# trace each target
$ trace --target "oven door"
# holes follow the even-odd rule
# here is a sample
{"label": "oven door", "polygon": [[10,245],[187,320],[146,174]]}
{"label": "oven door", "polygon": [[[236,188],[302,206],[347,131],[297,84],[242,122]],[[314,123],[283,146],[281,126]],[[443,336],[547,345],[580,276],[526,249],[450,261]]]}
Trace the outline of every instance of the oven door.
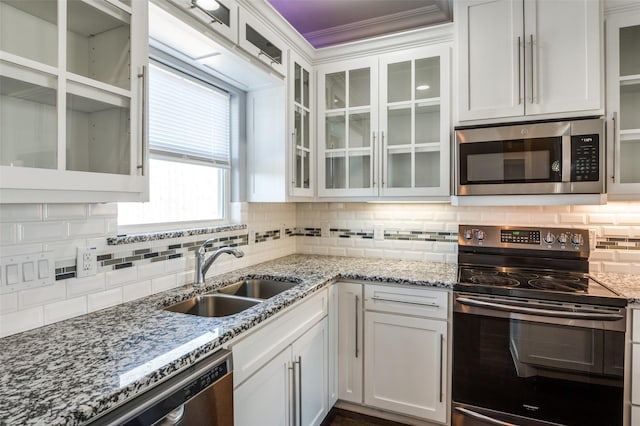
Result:
{"label": "oven door", "polygon": [[454,293],[453,348],[453,425],[518,424],[536,425],[547,424],[615,426],[622,425],[623,401],[624,333],[626,322],[625,309],[573,305],[493,296]]}

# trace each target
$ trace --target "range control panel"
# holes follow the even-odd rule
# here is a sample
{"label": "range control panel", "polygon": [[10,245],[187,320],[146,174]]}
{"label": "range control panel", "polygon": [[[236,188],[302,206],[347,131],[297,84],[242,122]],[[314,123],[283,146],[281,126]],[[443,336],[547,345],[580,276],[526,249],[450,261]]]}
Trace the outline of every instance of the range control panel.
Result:
{"label": "range control panel", "polygon": [[459,229],[458,244],[462,246],[492,247],[501,248],[520,248],[556,251],[572,251],[589,252],[589,231],[584,229],[554,228],[538,228],[528,227],[469,225],[460,225]]}

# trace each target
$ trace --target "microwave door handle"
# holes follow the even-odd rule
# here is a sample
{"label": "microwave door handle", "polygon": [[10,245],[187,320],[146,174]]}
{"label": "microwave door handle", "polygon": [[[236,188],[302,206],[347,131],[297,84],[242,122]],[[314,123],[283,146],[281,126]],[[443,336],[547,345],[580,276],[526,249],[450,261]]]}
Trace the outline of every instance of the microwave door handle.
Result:
{"label": "microwave door handle", "polygon": [[563,135],[561,144],[562,148],[562,182],[569,183],[571,182],[571,164],[572,160],[571,155],[571,135]]}
{"label": "microwave door handle", "polygon": [[608,321],[619,321],[625,317],[618,314],[610,314],[595,312],[579,312],[563,311],[548,309],[544,309],[521,306],[515,306],[503,303],[490,302],[469,297],[457,297],[456,301],[461,304],[471,306],[515,313],[573,319],[582,319]]}

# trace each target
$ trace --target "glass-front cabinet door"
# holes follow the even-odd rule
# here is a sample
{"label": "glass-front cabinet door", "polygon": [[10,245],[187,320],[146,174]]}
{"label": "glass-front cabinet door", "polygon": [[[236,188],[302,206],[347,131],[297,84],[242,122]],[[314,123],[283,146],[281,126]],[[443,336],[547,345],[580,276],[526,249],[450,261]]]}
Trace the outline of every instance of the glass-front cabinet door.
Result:
{"label": "glass-front cabinet door", "polygon": [[640,155],[640,11],[612,15],[606,18],[607,36],[607,105],[609,124],[608,182],[607,189],[610,199],[640,199],[640,169],[638,162]]}
{"label": "glass-front cabinet door", "polygon": [[449,140],[450,128],[449,105],[449,48],[437,48],[420,48],[395,54],[385,55],[380,58],[380,131],[382,158],[381,166],[382,180],[380,191],[380,196],[449,196]]}
{"label": "glass-front cabinet door", "polygon": [[318,104],[320,110],[318,115],[321,122],[318,127],[319,155],[319,196],[376,196],[378,191],[377,169],[375,158],[379,156],[377,144],[377,58],[353,61],[347,61],[320,67],[318,74],[319,92],[323,97]]}
{"label": "glass-front cabinet door", "polygon": [[313,197],[314,191],[315,145],[312,140],[313,130],[314,108],[312,75],[311,66],[292,52],[290,51],[289,96],[291,151],[293,156],[291,163],[291,187],[290,196]]}
{"label": "glass-front cabinet door", "polygon": [[3,202],[125,201],[145,198],[147,189],[145,166],[144,72],[148,56],[147,2],[110,0],[54,0],[44,1],[0,0],[0,196]]}

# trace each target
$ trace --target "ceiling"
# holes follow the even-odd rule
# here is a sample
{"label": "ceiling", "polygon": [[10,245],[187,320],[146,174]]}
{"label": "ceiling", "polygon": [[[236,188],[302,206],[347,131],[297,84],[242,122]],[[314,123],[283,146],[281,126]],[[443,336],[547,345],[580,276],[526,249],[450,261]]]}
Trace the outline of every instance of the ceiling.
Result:
{"label": "ceiling", "polygon": [[296,30],[316,48],[324,47],[438,24],[452,21],[452,0],[267,0]]}

